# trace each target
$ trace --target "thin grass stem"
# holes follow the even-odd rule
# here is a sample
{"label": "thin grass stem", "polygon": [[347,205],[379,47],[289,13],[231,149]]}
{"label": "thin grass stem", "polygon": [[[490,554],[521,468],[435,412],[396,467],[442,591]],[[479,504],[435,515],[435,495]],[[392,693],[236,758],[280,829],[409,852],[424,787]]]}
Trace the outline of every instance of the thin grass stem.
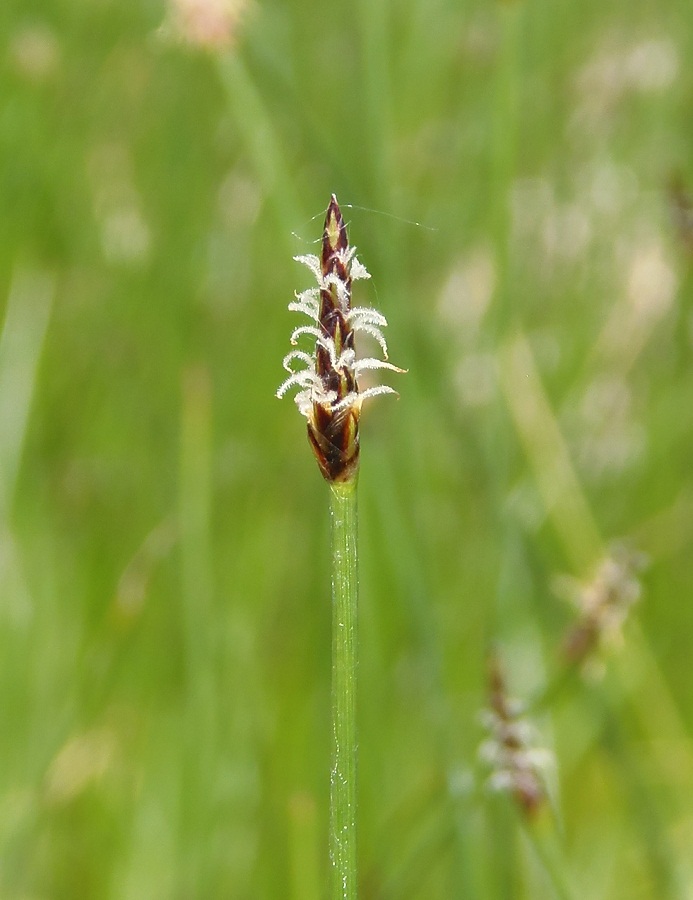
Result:
{"label": "thin grass stem", "polygon": [[330,484],[332,589],[332,721],[333,729],[330,804],[331,897],[335,900],[354,900],[357,896],[357,740],[356,717],[357,663],[358,563],[357,502],[356,480],[345,483]]}
{"label": "thin grass stem", "polygon": [[575,895],[574,890],[569,882],[568,869],[561,845],[560,839],[555,827],[555,822],[551,816],[541,816],[537,818],[524,821],[524,831],[540,862],[551,885],[555,897],[559,900],[574,900]]}

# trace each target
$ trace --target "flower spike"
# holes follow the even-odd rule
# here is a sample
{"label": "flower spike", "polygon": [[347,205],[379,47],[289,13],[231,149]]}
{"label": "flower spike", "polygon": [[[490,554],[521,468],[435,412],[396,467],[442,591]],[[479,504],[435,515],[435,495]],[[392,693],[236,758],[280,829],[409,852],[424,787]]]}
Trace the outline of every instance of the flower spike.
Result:
{"label": "flower spike", "polygon": [[[291,334],[291,344],[295,346],[301,336],[308,335],[315,340],[313,352],[293,351],[284,358],[284,367],[290,375],[278,389],[276,396],[281,397],[292,387],[300,387],[295,399],[299,411],[306,417],[309,441],[323,476],[329,482],[347,482],[355,479],[359,461],[359,424],[361,405],[364,399],[386,393],[396,393],[391,387],[380,385],[360,391],[357,377],[362,370],[386,369],[398,372],[406,371],[384,361],[370,358],[357,360],[354,346],[354,333],[360,331],[374,337],[387,361],[387,346],[381,330],[387,323],[384,316],[371,308],[351,307],[352,280],[371,277],[364,266],[357,260],[354,247],[349,245],[346,227],[336,197],[333,193],[326,213],[320,257],[312,255],[296,256],[295,260],[309,267],[319,286],[299,293],[289,305],[290,310],[306,314],[316,324],[299,326]],[[290,364],[294,359],[303,362],[307,368],[295,372]]]}
{"label": "flower spike", "polygon": [[506,792],[513,796],[524,814],[529,817],[537,813],[547,798],[545,773],[554,763],[552,753],[537,743],[537,733],[535,727],[525,716],[522,704],[508,696],[504,675],[499,661],[493,653],[490,658],[488,676],[489,708],[483,711],[481,718],[489,734],[479,749],[479,757],[490,769],[488,785],[494,792]]}

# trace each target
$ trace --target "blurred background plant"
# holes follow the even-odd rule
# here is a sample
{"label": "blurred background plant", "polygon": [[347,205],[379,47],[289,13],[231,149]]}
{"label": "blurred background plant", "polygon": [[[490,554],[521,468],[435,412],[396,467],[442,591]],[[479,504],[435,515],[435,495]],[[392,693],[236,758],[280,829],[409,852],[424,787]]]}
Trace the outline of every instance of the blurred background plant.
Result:
{"label": "blurred background plant", "polygon": [[[324,490],[293,408],[274,399],[292,318],[286,307],[299,278],[292,256],[311,252],[330,193],[336,191],[373,278],[357,298],[388,316],[393,354],[410,372],[398,401],[364,409],[361,487],[360,851],[364,898],[688,897],[693,891],[693,680],[690,676],[693,574],[691,197],[693,186],[693,9],[687,0],[541,3],[529,0],[279,3],[274,0],[5,0],[0,6],[0,698],[0,896],[10,898],[318,898],[325,886],[329,739],[330,618]],[[479,710],[516,708],[488,701],[487,657],[492,646],[501,658],[505,692],[528,703],[538,744],[550,755],[544,811],[527,816],[511,791],[489,791]],[[646,571],[624,575],[614,605],[603,599],[613,539],[625,539],[650,561]],[[619,629],[621,647],[601,646],[604,619]],[[555,585],[573,584],[574,610],[557,596]],[[599,666],[575,664],[599,649]]]}

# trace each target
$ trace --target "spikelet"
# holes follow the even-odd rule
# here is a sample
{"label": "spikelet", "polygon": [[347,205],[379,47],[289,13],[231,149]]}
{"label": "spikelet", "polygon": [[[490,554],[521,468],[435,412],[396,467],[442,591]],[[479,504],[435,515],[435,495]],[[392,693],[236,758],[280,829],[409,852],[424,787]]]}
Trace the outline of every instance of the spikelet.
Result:
{"label": "spikelet", "polygon": [[[283,365],[289,375],[276,392],[280,398],[292,387],[299,387],[295,400],[299,410],[306,418],[310,443],[324,478],[331,483],[352,481],[356,476],[359,460],[359,419],[363,400],[376,395],[396,392],[388,386],[381,385],[359,390],[358,377],[363,370],[386,369],[398,372],[405,371],[387,362],[387,346],[381,330],[388,323],[381,314],[371,308],[355,308],[351,306],[352,281],[371,277],[364,266],[357,260],[354,247],[349,246],[346,227],[336,197],[333,193],[326,213],[320,258],[314,255],[299,256],[294,258],[308,267],[316,278],[318,286],[297,294],[289,309],[307,315],[314,323],[297,327],[291,335],[291,344],[296,346],[303,334],[315,339],[313,352],[295,349],[284,358]],[[354,338],[357,331],[368,334],[378,343],[385,359],[356,359]],[[304,368],[294,371],[295,363],[302,363]]]}
{"label": "spikelet", "polygon": [[590,581],[583,584],[564,578],[556,581],[557,590],[566,595],[577,609],[578,616],[563,640],[562,651],[567,662],[582,666],[587,674],[600,675],[602,667],[597,657],[597,652],[620,647],[623,643],[623,628],[632,608],[641,598],[642,586],[638,576],[647,563],[646,557],[626,544],[615,543],[600,563]]}
{"label": "spikelet", "polygon": [[480,758],[491,769],[487,784],[493,791],[511,794],[525,815],[535,815],[547,799],[544,775],[545,770],[553,766],[553,755],[546,749],[537,745],[537,733],[535,727],[523,714],[523,705],[508,696],[504,677],[498,659],[492,654],[489,664],[489,679],[488,684],[489,706],[482,714],[482,721],[488,732],[488,736],[479,749]]}

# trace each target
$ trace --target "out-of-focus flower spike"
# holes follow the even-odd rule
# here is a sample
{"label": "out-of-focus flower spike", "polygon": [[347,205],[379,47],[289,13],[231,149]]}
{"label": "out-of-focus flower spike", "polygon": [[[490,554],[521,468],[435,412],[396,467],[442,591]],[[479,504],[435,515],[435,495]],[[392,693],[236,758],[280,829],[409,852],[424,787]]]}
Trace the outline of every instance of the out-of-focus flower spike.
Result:
{"label": "out-of-focus flower spike", "polygon": [[522,717],[522,705],[508,696],[504,678],[499,661],[494,654],[489,662],[489,706],[482,714],[482,720],[488,731],[488,737],[479,748],[479,757],[490,769],[488,784],[492,790],[510,793],[526,815],[534,815],[546,801],[546,791],[542,771],[553,764],[553,756],[549,751],[536,745],[536,730],[528,720]]}
{"label": "out-of-focus flower spike", "polygon": [[570,664],[587,666],[587,671],[597,672],[599,668],[594,658],[597,651],[620,646],[623,642],[623,628],[633,605],[639,601],[642,593],[642,586],[638,575],[647,563],[645,556],[622,543],[615,543],[598,566],[591,581],[581,584],[565,579],[556,582],[556,587],[569,595],[578,612],[577,619],[566,634],[562,648],[564,656]]}

